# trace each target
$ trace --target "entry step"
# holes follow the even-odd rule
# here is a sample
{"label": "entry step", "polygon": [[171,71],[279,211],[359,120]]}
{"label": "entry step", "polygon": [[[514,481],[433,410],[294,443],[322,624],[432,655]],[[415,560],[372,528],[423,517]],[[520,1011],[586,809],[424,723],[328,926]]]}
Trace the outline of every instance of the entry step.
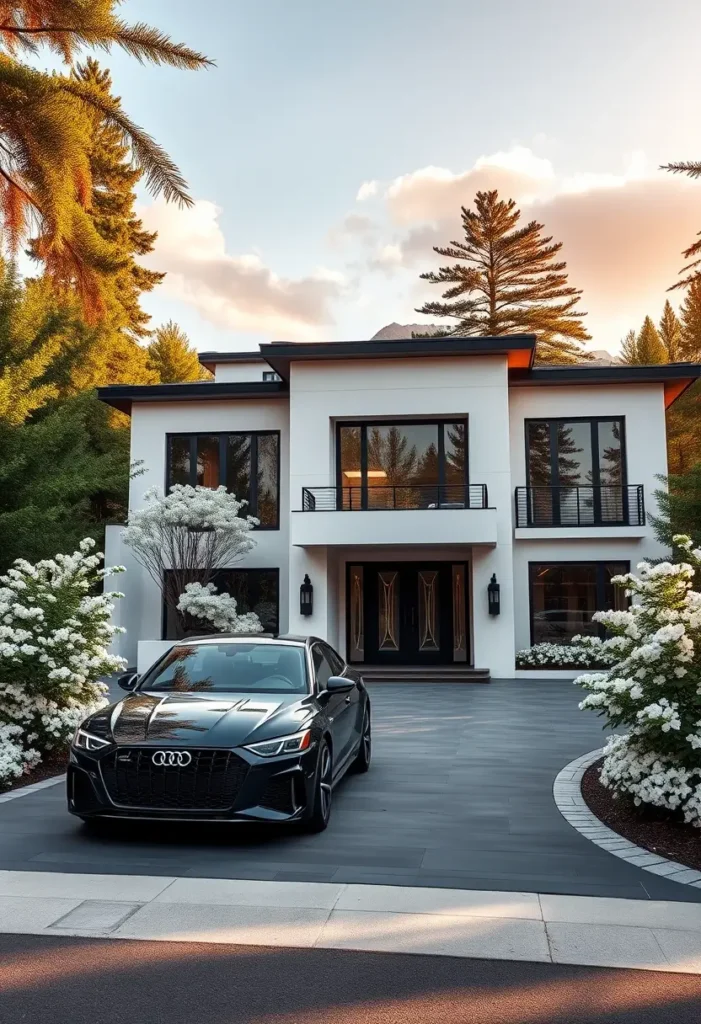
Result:
{"label": "entry step", "polygon": [[461,665],[435,666],[412,666],[363,666],[359,670],[365,683],[378,683],[382,682],[403,683],[413,682],[418,683],[434,682],[439,683],[443,682],[486,683],[490,681],[490,669],[475,668]]}

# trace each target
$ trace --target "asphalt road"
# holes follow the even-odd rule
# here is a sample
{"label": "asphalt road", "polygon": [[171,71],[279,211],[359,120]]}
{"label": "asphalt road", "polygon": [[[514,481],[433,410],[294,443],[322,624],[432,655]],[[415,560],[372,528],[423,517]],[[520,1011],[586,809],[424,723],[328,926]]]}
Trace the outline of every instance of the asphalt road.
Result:
{"label": "asphalt road", "polygon": [[371,1024],[544,1024],[698,1024],[701,1008],[701,976],[516,962],[321,950],[1,935],[0,940],[0,1020],[17,1024],[44,1024],[48,1021],[82,1024]]}

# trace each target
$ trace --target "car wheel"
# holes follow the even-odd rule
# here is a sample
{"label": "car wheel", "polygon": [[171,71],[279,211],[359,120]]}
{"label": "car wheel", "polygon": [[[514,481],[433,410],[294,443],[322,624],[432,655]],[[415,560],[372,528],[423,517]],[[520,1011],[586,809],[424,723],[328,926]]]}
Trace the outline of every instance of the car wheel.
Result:
{"label": "car wheel", "polygon": [[352,765],[352,770],[357,773],[364,773],[368,771],[370,766],[372,753],[371,720],[369,708],[367,706],[364,713],[359,751]]}
{"label": "car wheel", "polygon": [[330,748],[327,742],[323,740],[320,747],[315,783],[313,803],[311,813],[304,823],[304,830],[311,833],[317,833],[326,829],[330,818],[332,799],[332,757]]}

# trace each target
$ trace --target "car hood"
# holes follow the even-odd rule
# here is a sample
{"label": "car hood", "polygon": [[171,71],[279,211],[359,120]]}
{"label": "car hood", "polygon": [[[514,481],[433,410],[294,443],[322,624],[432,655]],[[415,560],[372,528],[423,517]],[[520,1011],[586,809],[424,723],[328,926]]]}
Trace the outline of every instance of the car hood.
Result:
{"label": "car hood", "polygon": [[[92,718],[109,713],[109,725],[97,722],[96,734],[106,735],[119,744],[154,744],[173,743],[178,745],[231,747],[297,732],[307,725],[315,710],[315,698],[311,695],[230,693],[206,694],[138,692]],[[90,719],[84,726],[90,728]]]}

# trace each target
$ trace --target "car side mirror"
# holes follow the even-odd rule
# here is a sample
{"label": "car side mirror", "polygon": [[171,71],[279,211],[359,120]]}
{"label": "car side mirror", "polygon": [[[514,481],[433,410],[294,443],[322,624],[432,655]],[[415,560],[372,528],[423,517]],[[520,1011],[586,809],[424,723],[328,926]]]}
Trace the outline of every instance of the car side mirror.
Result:
{"label": "car side mirror", "polygon": [[125,673],[118,678],[118,684],[123,690],[130,691],[134,690],[138,681],[139,677],[137,673]]}
{"label": "car side mirror", "polygon": [[331,676],[327,681],[326,686],[326,690],[331,693],[343,693],[351,691],[355,685],[354,680],[341,676]]}

